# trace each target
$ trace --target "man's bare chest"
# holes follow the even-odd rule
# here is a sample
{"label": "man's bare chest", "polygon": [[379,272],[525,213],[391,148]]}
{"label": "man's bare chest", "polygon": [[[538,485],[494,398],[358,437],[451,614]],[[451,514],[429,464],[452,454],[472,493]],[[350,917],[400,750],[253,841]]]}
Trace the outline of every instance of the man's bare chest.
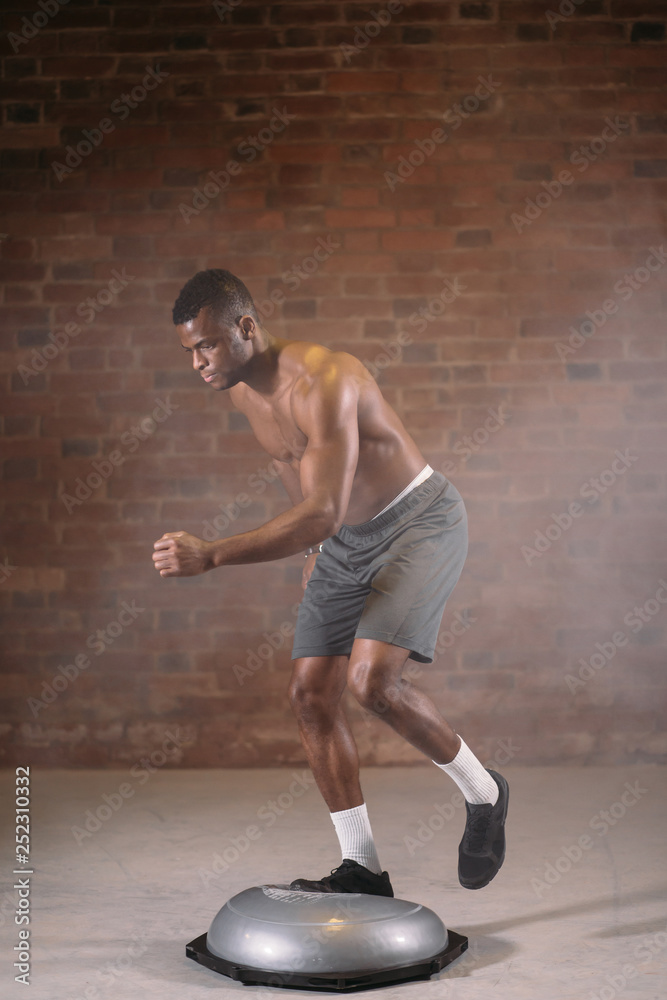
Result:
{"label": "man's bare chest", "polygon": [[254,434],[261,447],[275,459],[289,463],[295,459],[300,460],[308,443],[307,437],[297,426],[291,410],[289,399],[284,399],[272,404],[262,402],[242,405],[242,409],[249,421]]}

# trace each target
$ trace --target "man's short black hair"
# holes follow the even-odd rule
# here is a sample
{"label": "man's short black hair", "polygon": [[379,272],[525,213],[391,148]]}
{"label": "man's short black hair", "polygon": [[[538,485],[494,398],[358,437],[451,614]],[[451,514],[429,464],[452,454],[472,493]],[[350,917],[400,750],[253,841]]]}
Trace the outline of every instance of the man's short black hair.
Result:
{"label": "man's short black hair", "polygon": [[229,271],[220,269],[209,269],[196,273],[183,287],[173,307],[173,321],[176,326],[194,319],[204,307],[210,307],[215,318],[231,326],[235,326],[243,315],[249,314],[259,323],[253,299],[244,283]]}

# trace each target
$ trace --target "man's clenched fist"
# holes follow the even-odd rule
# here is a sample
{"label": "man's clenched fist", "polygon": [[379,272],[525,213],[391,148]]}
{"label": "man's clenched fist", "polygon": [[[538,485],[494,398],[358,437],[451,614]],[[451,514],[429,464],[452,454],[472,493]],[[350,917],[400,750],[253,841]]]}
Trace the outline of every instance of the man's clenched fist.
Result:
{"label": "man's clenched fist", "polygon": [[165,533],[154,545],[155,552],[152,557],[155,567],[163,577],[180,576],[192,576],[204,573],[214,567],[212,555],[212,544],[183,531]]}

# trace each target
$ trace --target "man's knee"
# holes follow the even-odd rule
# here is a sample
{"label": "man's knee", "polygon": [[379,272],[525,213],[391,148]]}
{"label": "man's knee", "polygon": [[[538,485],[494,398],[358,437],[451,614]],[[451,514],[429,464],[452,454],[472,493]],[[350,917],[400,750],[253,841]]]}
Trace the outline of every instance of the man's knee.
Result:
{"label": "man's knee", "polygon": [[394,681],[387,677],[386,672],[370,662],[364,660],[360,660],[350,664],[347,681],[349,689],[362,707],[373,714],[382,715],[389,707],[398,694],[398,687]]}
{"label": "man's knee", "polygon": [[340,696],[340,691],[335,676],[323,676],[321,671],[306,668],[294,670],[288,689],[288,698],[292,709],[297,716],[303,719],[331,715],[336,709]]}
{"label": "man's knee", "polygon": [[313,704],[316,699],[316,695],[313,687],[308,678],[300,675],[296,675],[291,678],[288,690],[288,697],[290,705],[295,713],[299,714]]}

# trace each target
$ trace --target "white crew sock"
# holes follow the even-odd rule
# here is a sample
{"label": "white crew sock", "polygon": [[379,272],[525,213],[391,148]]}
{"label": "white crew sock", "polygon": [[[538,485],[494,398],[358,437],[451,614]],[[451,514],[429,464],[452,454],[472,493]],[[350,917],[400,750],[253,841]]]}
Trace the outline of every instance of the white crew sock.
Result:
{"label": "white crew sock", "polygon": [[454,759],[446,764],[438,764],[434,761],[438,767],[450,775],[462,792],[466,801],[472,804],[480,804],[487,803],[494,805],[498,799],[499,789],[495,781],[472,752],[460,736],[461,746]]}
{"label": "white crew sock", "polygon": [[382,874],[382,870],[375,847],[370,822],[368,816],[366,802],[359,806],[336,812],[330,813],[340,844],[343,858],[352,859],[378,875]]}

